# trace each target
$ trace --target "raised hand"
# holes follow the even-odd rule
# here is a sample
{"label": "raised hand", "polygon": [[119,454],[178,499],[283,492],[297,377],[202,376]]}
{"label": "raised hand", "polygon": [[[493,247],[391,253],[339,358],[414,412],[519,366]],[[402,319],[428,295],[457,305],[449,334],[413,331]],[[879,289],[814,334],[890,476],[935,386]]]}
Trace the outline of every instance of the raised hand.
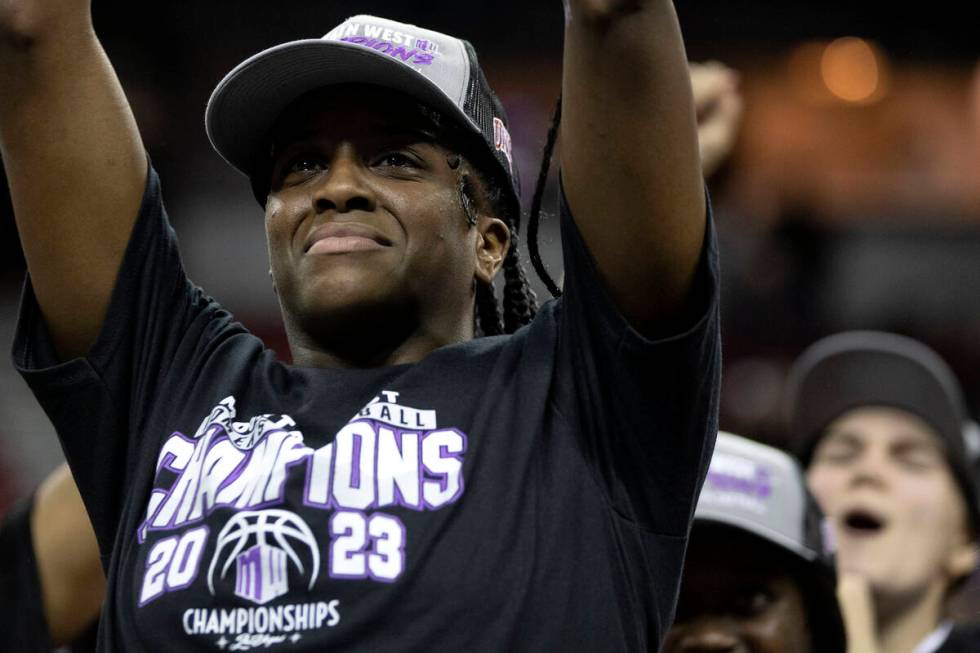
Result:
{"label": "raised hand", "polygon": [[699,146],[703,173],[706,178],[710,177],[730,155],[735,145],[740,128],[743,111],[743,100],[739,90],[739,73],[716,60],[703,63],[690,63],[689,67],[697,117]]}
{"label": "raised hand", "polygon": [[841,572],[838,577],[837,596],[847,632],[848,647],[846,653],[881,653],[877,639],[873,601],[870,588],[866,579],[858,575],[851,573]]}

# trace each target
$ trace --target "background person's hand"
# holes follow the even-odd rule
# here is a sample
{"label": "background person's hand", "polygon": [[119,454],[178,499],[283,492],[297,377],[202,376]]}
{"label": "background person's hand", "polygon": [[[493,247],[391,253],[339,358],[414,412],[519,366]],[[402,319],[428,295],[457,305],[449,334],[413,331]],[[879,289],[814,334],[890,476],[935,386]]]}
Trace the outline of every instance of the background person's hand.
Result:
{"label": "background person's hand", "polygon": [[842,573],[838,576],[837,595],[845,626],[848,644],[847,653],[881,653],[877,640],[873,602],[870,588],[866,579],[856,574]]}
{"label": "background person's hand", "polygon": [[697,118],[698,135],[703,174],[707,178],[711,176],[729,156],[735,144],[740,127],[743,110],[743,101],[738,89],[739,76],[736,71],[717,61],[701,63],[690,63],[689,68]]}

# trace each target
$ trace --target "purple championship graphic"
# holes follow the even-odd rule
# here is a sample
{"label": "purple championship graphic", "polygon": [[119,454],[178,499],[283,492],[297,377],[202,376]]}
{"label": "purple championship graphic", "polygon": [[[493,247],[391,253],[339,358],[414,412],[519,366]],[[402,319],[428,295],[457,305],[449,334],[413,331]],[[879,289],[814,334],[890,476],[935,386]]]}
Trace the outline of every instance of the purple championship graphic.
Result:
{"label": "purple championship graphic", "polygon": [[235,594],[258,603],[264,603],[288,592],[288,574],[285,551],[264,545],[257,544],[237,557]]}
{"label": "purple championship graphic", "polygon": [[[421,512],[437,511],[457,502],[464,493],[463,463],[468,444],[467,435],[455,428],[438,428],[436,412],[400,404],[397,392],[383,391],[363,408],[323,446],[311,448],[292,416],[265,413],[237,422],[237,401],[232,395],[219,402],[190,437],[175,431],[165,440],[158,455],[156,484],[147,502],[144,522],[137,529],[137,541],[149,547],[138,606],[143,607],[169,592],[182,590],[205,578],[212,597],[233,596],[257,606],[254,614],[232,605],[188,610],[184,627],[187,634],[247,636],[301,630],[313,623],[339,624],[338,606],[328,602],[307,613],[308,593],[322,577],[347,581],[396,582],[405,569],[410,534],[400,517],[377,509],[395,508]],[[296,504],[305,511],[303,516],[284,508],[288,478],[298,478]],[[218,511],[233,511],[220,528],[208,519]]]}
{"label": "purple championship graphic", "polygon": [[436,42],[426,38],[417,38],[411,34],[379,25],[349,22],[343,25],[341,29],[331,34],[341,41],[359,45],[376,51],[413,66],[429,66],[435,63],[440,50]]}
{"label": "purple championship graphic", "polygon": [[[218,535],[215,552],[208,571],[208,584],[211,594],[215,593],[215,570],[224,559],[217,578],[224,578],[231,566],[235,565],[235,595],[258,604],[263,604],[288,592],[288,570],[291,563],[300,576],[309,576],[307,587],[311,590],[319,572],[320,560],[319,550],[315,537],[305,522],[296,515],[284,510],[270,510],[238,512],[225,526]],[[307,565],[290,540],[307,554]]]}

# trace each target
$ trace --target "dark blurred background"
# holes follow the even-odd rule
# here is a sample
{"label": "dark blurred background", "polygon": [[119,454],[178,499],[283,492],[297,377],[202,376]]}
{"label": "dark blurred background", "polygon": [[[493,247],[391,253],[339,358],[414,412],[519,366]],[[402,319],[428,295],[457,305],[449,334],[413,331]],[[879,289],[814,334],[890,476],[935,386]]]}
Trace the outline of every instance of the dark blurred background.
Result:
{"label": "dark blurred background", "polygon": [[[782,388],[788,365],[800,350],[819,336],[841,329],[868,328],[892,330],[921,339],[939,351],[960,376],[973,416],[980,411],[980,45],[968,3],[817,3],[794,0],[777,4],[710,1],[676,3],[692,61],[720,59],[740,71],[746,112],[738,144],[729,162],[710,181],[723,252],[725,366],[722,427],[777,444],[784,440],[779,421]],[[277,348],[284,349],[277,308],[268,277],[261,211],[252,199],[246,182],[210,149],[203,127],[203,110],[213,86],[239,61],[263,48],[294,38],[318,37],[349,14],[374,13],[457,34],[474,42],[490,79],[508,108],[524,189],[531,189],[559,81],[562,18],[560,3],[339,1],[315,3],[236,1],[166,3],[95,2],[95,24],[132,103],[149,153],[163,180],[164,195],[192,277]],[[14,498],[27,492],[61,461],[61,455],[49,424],[4,355],[0,375],[0,510]],[[24,269],[5,185],[0,183],[0,336],[9,348]],[[546,216],[541,239],[552,272],[560,272],[556,224]]]}

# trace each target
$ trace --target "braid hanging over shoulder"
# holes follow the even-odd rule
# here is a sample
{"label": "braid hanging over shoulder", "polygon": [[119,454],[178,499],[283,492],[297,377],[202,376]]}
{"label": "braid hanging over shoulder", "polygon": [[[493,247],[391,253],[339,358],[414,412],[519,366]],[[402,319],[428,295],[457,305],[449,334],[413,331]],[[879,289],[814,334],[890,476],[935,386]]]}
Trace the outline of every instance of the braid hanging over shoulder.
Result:
{"label": "braid hanging over shoulder", "polygon": [[[500,217],[507,223],[512,235],[511,245],[503,262],[504,287],[502,316],[496,297],[493,284],[477,283],[474,321],[477,335],[486,336],[512,333],[533,320],[538,308],[536,295],[530,287],[526,273],[520,259],[519,242],[520,215],[514,215],[503,206],[501,188],[497,179],[483,179],[488,188],[491,201],[495,206]],[[539,277],[552,295],[557,298],[561,295],[561,291],[546,269],[540,255],[538,236],[542,201],[557,138],[561,117],[561,97],[559,96],[548,133],[533,197],[527,227],[529,257]],[[465,197],[472,189],[464,186],[460,191]]]}
{"label": "braid hanging over shoulder", "polygon": [[477,282],[475,304],[476,336],[485,336],[500,335],[505,332],[496,298],[494,285],[492,281],[488,284]]}
{"label": "braid hanging over shoulder", "polygon": [[561,290],[552,278],[545,267],[540,255],[538,240],[538,230],[540,219],[541,206],[551,161],[557,140],[559,127],[561,119],[561,111],[562,99],[559,95],[554,111],[551,125],[549,129],[534,193],[532,200],[528,222],[528,237],[529,255],[536,272],[551,294],[556,298],[561,296]]}
{"label": "braid hanging over shoulder", "polygon": [[516,234],[504,260],[503,267],[504,281],[505,279],[503,298],[504,313],[503,318],[505,333],[512,333],[532,321],[537,311],[537,304],[536,297],[528,282],[520,257],[518,249],[518,238]]}

